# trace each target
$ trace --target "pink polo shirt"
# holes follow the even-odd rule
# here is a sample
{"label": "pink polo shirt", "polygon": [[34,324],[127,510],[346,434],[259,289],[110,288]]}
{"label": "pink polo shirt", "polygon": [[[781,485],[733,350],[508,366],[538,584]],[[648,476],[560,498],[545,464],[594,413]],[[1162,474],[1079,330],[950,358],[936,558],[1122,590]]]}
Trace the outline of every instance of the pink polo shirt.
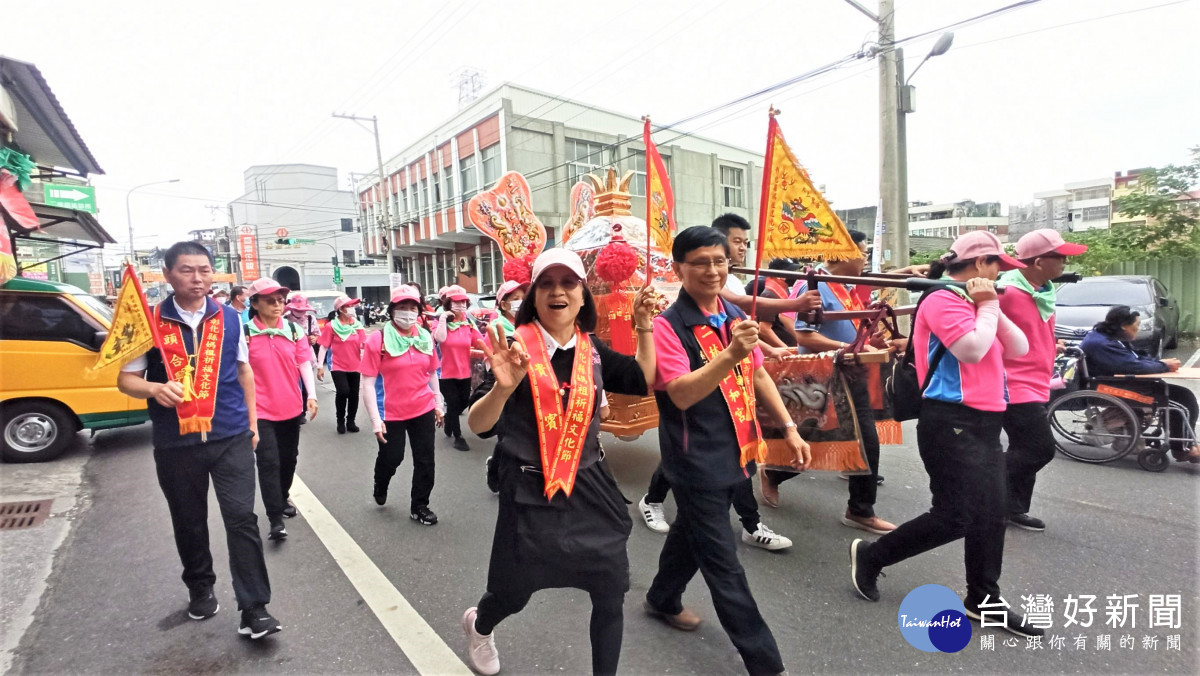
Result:
{"label": "pink polo shirt", "polygon": [[427,413],[436,407],[436,399],[429,386],[430,376],[436,373],[439,363],[436,351],[429,356],[411,347],[403,354],[397,357],[383,354],[382,349],[383,331],[379,331],[367,336],[360,371],[363,377],[377,377],[376,390],[379,411],[385,421],[400,421],[412,419]]}
{"label": "pink polo shirt", "polygon": [[335,318],[322,327],[318,340],[318,344],[328,349],[332,355],[332,370],[343,372],[357,372],[360,366],[361,358],[361,352],[366,336],[365,330],[361,329],[354,332],[344,341],[334,333],[331,324],[339,320]]}
{"label": "pink polo shirt", "polygon": [[471,377],[470,354],[471,346],[477,341],[483,341],[482,335],[470,320],[466,320],[467,325],[448,332],[446,340],[440,344],[442,357],[442,368],[441,379],[462,379]]}
{"label": "pink polo shirt", "polygon": [[[255,378],[255,400],[258,419],[278,422],[295,418],[303,412],[298,366],[314,358],[303,329],[296,327],[297,341],[291,341],[291,328],[286,321],[280,320],[279,326],[288,334],[287,338],[273,335],[255,335],[248,338],[249,362]],[[250,320],[259,328],[265,327],[259,317]]]}
{"label": "pink polo shirt", "polygon": [[[679,338],[668,320],[660,315],[653,319],[653,336],[656,352],[656,372],[654,390],[666,391],[668,382],[691,372],[690,361]],[[752,353],[752,362],[754,370],[763,365],[764,358],[760,348],[756,346]],[[718,333],[723,345],[728,345],[728,323]]]}
{"label": "pink polo shirt", "polygon": [[1000,308],[1004,315],[1014,323],[1026,337],[1029,345],[1029,351],[1022,357],[1004,359],[1009,395],[1009,402],[1013,404],[1049,402],[1049,386],[1057,353],[1057,342],[1054,335],[1055,319],[1053,315],[1043,321],[1032,296],[1010,284],[999,298]]}
{"label": "pink polo shirt", "polygon": [[[1003,353],[1001,342],[996,338],[979,364],[960,362],[947,348],[923,398],[961,404],[982,411],[1003,412],[1007,407]],[[976,306],[951,291],[939,290],[922,300],[921,309],[916,318],[913,333],[913,345],[917,346],[915,358],[918,381],[924,382],[930,359],[939,344],[948,346],[976,328]]]}

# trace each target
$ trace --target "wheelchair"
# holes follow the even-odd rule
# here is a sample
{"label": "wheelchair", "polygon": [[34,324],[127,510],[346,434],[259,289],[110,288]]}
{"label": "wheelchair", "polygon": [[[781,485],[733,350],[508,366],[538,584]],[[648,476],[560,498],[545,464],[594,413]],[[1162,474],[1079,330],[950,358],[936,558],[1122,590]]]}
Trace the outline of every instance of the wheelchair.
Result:
{"label": "wheelchair", "polygon": [[[1167,383],[1159,379],[1137,378],[1130,376],[1093,376],[1089,374],[1085,355],[1076,347],[1069,347],[1056,363],[1056,372],[1066,387],[1053,391],[1048,411],[1050,426],[1058,451],[1070,458],[1084,463],[1101,464],[1116,461],[1135,451],[1139,466],[1150,472],[1163,472],[1170,464],[1170,441],[1182,442],[1189,447],[1196,437],[1186,407],[1169,400]],[[1179,416],[1185,438],[1170,437],[1172,416]],[[1128,385],[1135,382],[1142,386],[1136,391]]]}

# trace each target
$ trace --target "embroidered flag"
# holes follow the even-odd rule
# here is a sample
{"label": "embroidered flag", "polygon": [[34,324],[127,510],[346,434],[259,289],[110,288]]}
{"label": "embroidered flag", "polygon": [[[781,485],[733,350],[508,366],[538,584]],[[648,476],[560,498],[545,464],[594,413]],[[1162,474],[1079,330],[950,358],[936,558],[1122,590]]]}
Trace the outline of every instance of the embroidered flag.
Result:
{"label": "embroidered flag", "polygon": [[807,259],[844,260],[860,258],[862,254],[842,222],[816,187],[787,144],[772,110],[770,118],[760,210],[760,231],[756,267],[760,267],[762,258],[794,257]]}
{"label": "embroidered flag", "polygon": [[643,142],[645,146],[646,180],[647,227],[653,241],[661,251],[670,252],[676,226],[674,216],[674,203],[673,192],[663,160],[651,138],[650,120],[647,116],[644,120]]}
{"label": "embroidered flag", "polygon": [[110,330],[97,356],[95,363],[85,371],[85,378],[93,379],[101,372],[113,366],[120,367],[157,346],[157,339],[143,291],[131,265],[126,264],[116,302]]}

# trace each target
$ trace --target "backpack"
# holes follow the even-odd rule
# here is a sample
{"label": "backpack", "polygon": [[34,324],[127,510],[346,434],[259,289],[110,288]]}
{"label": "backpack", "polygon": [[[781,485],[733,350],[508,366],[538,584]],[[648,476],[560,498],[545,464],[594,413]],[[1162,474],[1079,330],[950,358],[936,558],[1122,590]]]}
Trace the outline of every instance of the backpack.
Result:
{"label": "backpack", "polygon": [[[885,386],[893,407],[893,418],[898,421],[912,420],[919,417],[923,395],[947,349],[944,344],[939,345],[931,357],[926,376],[923,382],[918,381],[914,360],[916,347],[911,341],[903,357],[893,363],[891,374],[887,378]],[[933,289],[922,296],[917,305],[917,313],[922,302],[937,289]],[[913,326],[915,335],[916,312],[914,312]]]}

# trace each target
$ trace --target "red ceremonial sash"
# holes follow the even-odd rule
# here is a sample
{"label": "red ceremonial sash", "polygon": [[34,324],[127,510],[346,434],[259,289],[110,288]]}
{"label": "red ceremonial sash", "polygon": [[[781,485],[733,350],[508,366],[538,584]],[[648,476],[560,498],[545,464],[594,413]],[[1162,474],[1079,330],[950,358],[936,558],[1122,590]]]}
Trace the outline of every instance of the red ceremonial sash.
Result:
{"label": "red ceremonial sash", "polygon": [[527,372],[531,388],[537,422],[545,495],[549,501],[560,488],[569,497],[572,491],[585,440],[593,415],[596,389],[592,359],[593,347],[587,335],[577,328],[575,336],[575,352],[570,383],[567,410],[563,411],[560,385],[551,364],[542,332],[537,325],[530,323],[516,327],[515,338],[525,349],[529,357]]}
{"label": "red ceremonial sash", "polygon": [[848,290],[845,285],[838,283],[826,283],[831,292],[847,311],[855,311],[865,309],[863,304],[859,298]]}
{"label": "red ceremonial sash", "polygon": [[766,277],[765,289],[774,293],[777,298],[784,299],[790,298],[789,297],[788,289],[780,279],[772,277]]}
{"label": "red ceremonial sash", "polygon": [[168,379],[181,383],[183,390],[183,401],[176,406],[181,434],[201,433],[203,439],[212,428],[212,419],[214,414],[221,359],[221,349],[224,333],[223,312],[219,312],[202,322],[199,336],[193,345],[194,353],[188,355],[183,338],[182,324],[162,318],[161,303],[154,310],[155,321],[161,340],[161,351]]}
{"label": "red ceremonial sash", "polygon": [[[743,468],[751,460],[761,463],[765,458],[767,448],[758,425],[755,397],[750,386],[753,375],[753,362],[752,355],[746,355],[720,382],[719,388],[728,407],[734,424],[740,455],[740,464]],[[706,364],[718,355],[725,347],[714,329],[707,325],[698,325],[693,327],[694,334],[701,348],[702,361]]]}

